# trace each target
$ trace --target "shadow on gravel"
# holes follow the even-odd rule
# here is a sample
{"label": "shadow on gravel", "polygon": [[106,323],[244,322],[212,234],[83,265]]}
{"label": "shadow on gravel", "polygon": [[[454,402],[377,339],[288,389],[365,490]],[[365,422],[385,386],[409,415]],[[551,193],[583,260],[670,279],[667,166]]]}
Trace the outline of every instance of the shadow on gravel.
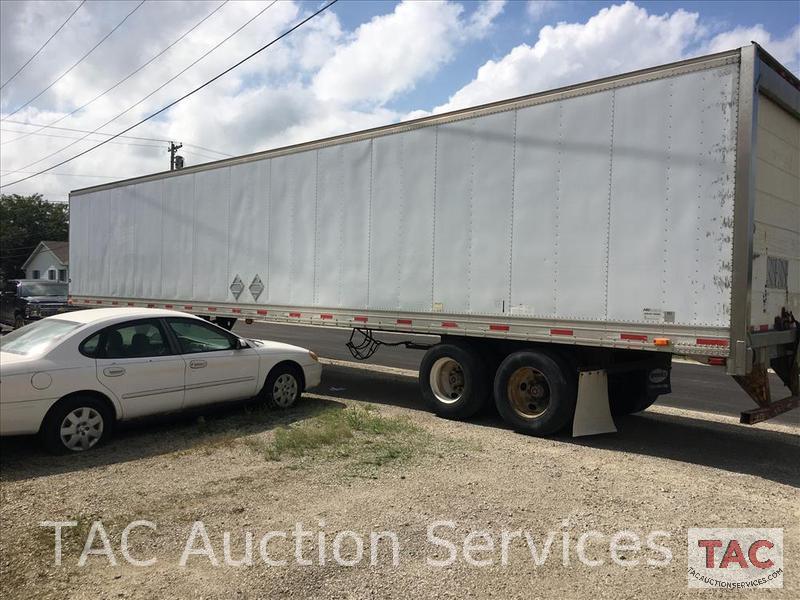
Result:
{"label": "shadow on gravel", "polygon": [[[616,419],[618,433],[577,438],[562,434],[553,438],[560,442],[575,445],[662,458],[721,469],[735,473],[748,474],[795,487],[800,489],[800,437],[791,434],[688,417],[644,412],[640,414]],[[339,367],[326,367],[322,386],[314,391],[329,397],[360,400],[376,404],[390,405],[430,412],[420,396],[417,378],[392,376],[369,371]],[[509,428],[492,409],[470,420],[473,425],[504,429]]]}
{"label": "shadow on gravel", "polygon": [[201,451],[205,448],[233,442],[238,438],[269,431],[281,426],[285,426],[311,418],[326,409],[345,406],[335,401],[303,397],[294,408],[283,411],[271,410],[260,403],[251,402],[212,406],[189,411],[139,420],[119,425],[112,439],[106,444],[89,452],[55,456],[44,452],[35,436],[0,438],[0,478],[5,481],[22,480],[133,461],[176,452]]}

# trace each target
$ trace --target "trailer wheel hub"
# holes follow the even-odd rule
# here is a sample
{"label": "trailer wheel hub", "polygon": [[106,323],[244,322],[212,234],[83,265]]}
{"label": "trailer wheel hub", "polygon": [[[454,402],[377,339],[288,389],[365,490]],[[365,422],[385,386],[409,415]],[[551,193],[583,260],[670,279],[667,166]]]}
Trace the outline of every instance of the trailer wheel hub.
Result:
{"label": "trailer wheel hub", "polygon": [[430,377],[430,386],[437,400],[445,404],[453,404],[459,401],[463,395],[465,384],[464,372],[462,366],[456,361],[449,357],[442,357],[435,362],[431,370]]}
{"label": "trailer wheel hub", "polygon": [[526,419],[535,419],[543,415],[548,409],[550,402],[550,388],[546,378],[541,372],[531,367],[523,367],[516,370],[509,379],[507,390],[511,406],[516,413]]}

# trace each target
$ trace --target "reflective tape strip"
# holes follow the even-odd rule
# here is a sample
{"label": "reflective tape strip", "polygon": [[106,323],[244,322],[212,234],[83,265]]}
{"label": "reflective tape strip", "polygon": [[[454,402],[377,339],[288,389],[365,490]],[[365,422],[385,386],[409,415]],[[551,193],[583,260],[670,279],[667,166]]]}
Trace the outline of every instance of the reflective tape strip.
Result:
{"label": "reflective tape strip", "polygon": [[489,329],[492,331],[509,331],[510,327],[508,325],[496,324],[490,324]]}
{"label": "reflective tape strip", "polygon": [[412,325],[412,320],[410,319],[397,319],[396,322],[397,324],[402,325]]}
{"label": "reflective tape strip", "polygon": [[648,335],[637,334],[625,333],[620,333],[620,340],[636,341],[640,341],[644,342],[648,340]]}
{"label": "reflective tape strip", "polygon": [[574,334],[572,329],[550,329],[550,335],[554,335],[573,336]]}
{"label": "reflective tape strip", "polygon": [[446,328],[458,328],[458,323],[450,321],[445,321],[441,323],[441,327]]}
{"label": "reflective tape strip", "polygon": [[696,338],[696,345],[715,346],[729,346],[729,341],[724,339],[702,338]]}

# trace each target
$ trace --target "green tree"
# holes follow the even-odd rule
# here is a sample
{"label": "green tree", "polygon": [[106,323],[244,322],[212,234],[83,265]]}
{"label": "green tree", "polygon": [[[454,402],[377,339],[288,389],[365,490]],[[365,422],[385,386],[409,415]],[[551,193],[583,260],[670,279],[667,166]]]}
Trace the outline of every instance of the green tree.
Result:
{"label": "green tree", "polygon": [[0,199],[0,277],[7,278],[22,276],[21,266],[41,240],[67,241],[69,216],[67,203],[54,203],[46,201],[40,193],[27,196],[15,194],[1,194]]}

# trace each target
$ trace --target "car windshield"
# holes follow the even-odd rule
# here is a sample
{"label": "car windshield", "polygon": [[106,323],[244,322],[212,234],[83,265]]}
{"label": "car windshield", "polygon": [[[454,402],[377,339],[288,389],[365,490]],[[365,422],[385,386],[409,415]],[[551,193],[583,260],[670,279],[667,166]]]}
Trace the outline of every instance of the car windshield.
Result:
{"label": "car windshield", "polygon": [[43,319],[20,328],[0,338],[0,351],[23,355],[35,355],[43,353],[71,331],[81,326],[81,323],[58,319]]}
{"label": "car windshield", "polygon": [[67,296],[67,284],[35,283],[24,283],[19,285],[18,296],[22,297],[37,296]]}

